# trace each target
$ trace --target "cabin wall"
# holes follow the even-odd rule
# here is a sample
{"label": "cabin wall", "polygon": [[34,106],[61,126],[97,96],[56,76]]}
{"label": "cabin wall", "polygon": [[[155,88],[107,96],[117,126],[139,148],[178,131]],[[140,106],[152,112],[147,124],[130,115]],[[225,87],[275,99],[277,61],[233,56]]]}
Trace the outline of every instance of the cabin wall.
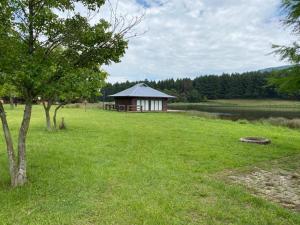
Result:
{"label": "cabin wall", "polygon": [[123,106],[125,106],[125,109],[123,110],[127,111],[127,107],[130,105],[136,105],[136,101],[134,101],[134,98],[115,98],[115,103],[116,107]]}
{"label": "cabin wall", "polygon": [[[160,98],[142,97],[131,97],[133,98],[126,97],[128,98],[125,97],[121,98],[115,98],[115,104],[117,108],[120,106],[125,106],[125,111],[127,111],[129,105],[133,106],[137,106],[138,99],[139,100],[147,100],[148,104],[148,111],[167,111],[168,107],[167,105],[168,99],[166,98]],[[161,110],[153,110],[153,107],[151,106],[153,103],[153,101],[157,101],[158,100],[162,101]],[[136,108],[132,107],[131,111],[136,111]],[[145,111],[145,108],[142,110]]]}
{"label": "cabin wall", "polygon": [[168,104],[168,99],[162,99],[162,107],[163,111],[167,111],[168,110],[168,106],[167,102]]}
{"label": "cabin wall", "polygon": [[115,104],[118,105],[132,105],[133,101],[133,99],[131,98],[115,98]]}

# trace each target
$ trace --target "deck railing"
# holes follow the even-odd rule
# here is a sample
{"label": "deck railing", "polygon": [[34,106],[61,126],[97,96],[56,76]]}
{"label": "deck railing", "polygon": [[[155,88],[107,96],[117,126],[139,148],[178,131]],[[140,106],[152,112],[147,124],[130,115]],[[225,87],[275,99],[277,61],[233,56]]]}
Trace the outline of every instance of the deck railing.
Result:
{"label": "deck railing", "polygon": [[105,104],[104,109],[107,110],[114,110],[122,112],[126,111],[129,112],[143,112],[143,107],[138,105],[121,105],[109,104]]}
{"label": "deck railing", "polygon": [[107,110],[115,110],[116,109],[115,104],[105,104],[104,109]]}
{"label": "deck railing", "polygon": [[142,112],[143,111],[143,107],[138,105],[127,105],[127,111],[132,112]]}

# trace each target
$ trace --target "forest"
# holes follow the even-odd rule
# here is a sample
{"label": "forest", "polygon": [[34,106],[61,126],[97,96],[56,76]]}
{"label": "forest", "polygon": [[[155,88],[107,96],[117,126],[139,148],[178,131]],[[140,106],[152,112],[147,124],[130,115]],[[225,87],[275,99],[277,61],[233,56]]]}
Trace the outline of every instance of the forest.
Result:
{"label": "forest", "polygon": [[299,95],[289,95],[278,92],[273,85],[269,84],[268,77],[271,76],[271,72],[263,72],[257,71],[255,72],[251,72],[228,74],[223,74],[219,76],[215,75],[210,75],[200,76],[193,79],[189,78],[173,79],[174,78],[158,81],[152,81],[146,80],[142,81],[117,83],[113,84],[109,83],[102,90],[102,96],[101,100],[110,101],[114,100],[109,95],[119,92],[132,86],[137,83],[141,82],[145,83],[151,87],[162,91],[171,95],[176,96],[176,99],[171,100],[177,102],[200,102],[209,99],[297,99]]}

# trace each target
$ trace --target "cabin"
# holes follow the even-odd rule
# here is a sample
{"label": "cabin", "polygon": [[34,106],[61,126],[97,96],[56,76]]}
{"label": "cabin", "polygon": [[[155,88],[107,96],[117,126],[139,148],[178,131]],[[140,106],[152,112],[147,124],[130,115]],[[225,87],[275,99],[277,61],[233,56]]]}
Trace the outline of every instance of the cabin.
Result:
{"label": "cabin", "polygon": [[120,92],[110,96],[114,98],[116,104],[112,105],[106,105],[105,109],[114,109],[118,111],[167,111],[168,108],[167,105],[168,100],[175,97],[164,93],[154,89],[143,83],[138,83],[132,87]]}

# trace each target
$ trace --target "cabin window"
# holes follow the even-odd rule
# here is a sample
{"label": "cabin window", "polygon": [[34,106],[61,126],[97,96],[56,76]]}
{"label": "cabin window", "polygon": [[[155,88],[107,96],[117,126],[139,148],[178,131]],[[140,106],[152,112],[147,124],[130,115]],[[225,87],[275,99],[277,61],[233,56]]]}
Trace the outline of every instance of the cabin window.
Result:
{"label": "cabin window", "polygon": [[155,100],[151,100],[151,111],[155,111]]}
{"label": "cabin window", "polygon": [[162,111],[162,100],[151,100],[151,111]]}
{"label": "cabin window", "polygon": [[143,104],[143,110],[148,111],[149,109],[149,100],[142,100],[144,101]]}
{"label": "cabin window", "polygon": [[137,106],[141,106],[143,111],[149,111],[149,100],[145,100],[139,99],[137,101]]}
{"label": "cabin window", "polygon": [[148,110],[155,111],[162,111],[163,109],[163,104],[162,100],[151,100],[137,99],[137,106],[141,106],[144,112],[145,111],[150,111]]}
{"label": "cabin window", "polygon": [[161,111],[162,111],[162,100],[158,100],[158,110]]}

